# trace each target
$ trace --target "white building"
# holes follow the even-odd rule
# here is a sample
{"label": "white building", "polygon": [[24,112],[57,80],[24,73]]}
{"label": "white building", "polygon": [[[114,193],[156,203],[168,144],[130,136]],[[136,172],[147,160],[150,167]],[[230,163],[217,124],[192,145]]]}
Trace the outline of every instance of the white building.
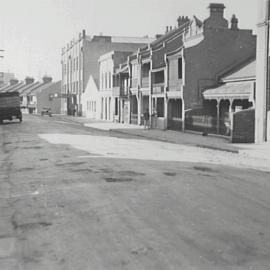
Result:
{"label": "white building", "polygon": [[120,122],[120,102],[119,95],[115,94],[113,90],[114,90],[113,75],[118,67],[120,63],[122,63],[126,60],[128,56],[132,54],[132,51],[112,51],[103,55],[99,58],[100,72],[100,86],[101,108],[101,120],[114,121]]}
{"label": "white building", "polygon": [[[87,105],[87,102],[81,100],[85,91],[89,91],[91,85],[95,87],[99,85],[94,86],[93,81],[99,81],[99,65],[98,61],[100,56],[112,50],[131,51],[135,51],[139,48],[153,41],[153,39],[146,37],[125,37],[103,36],[104,35],[96,36],[91,36],[87,35],[84,29],[75,40],[74,39],[67,44],[67,46],[62,49],[62,54],[61,58],[62,70],[62,113],[69,114],[88,115],[87,108],[82,104]],[[95,91],[95,89],[84,95],[86,96]]]}

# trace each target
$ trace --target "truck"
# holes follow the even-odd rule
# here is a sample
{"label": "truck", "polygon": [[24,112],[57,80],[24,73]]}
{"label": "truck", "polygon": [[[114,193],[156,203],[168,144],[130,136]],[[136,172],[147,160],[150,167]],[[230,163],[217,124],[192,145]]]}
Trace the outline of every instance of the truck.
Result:
{"label": "truck", "polygon": [[20,107],[20,97],[18,92],[0,92],[0,123],[3,123],[4,120],[9,120],[18,119],[21,123],[22,121],[22,115]]}

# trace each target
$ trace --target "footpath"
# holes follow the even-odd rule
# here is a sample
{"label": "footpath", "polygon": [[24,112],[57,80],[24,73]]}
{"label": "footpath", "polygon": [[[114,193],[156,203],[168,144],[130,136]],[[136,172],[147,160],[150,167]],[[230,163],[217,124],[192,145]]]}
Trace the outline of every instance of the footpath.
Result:
{"label": "footpath", "polygon": [[202,136],[202,133],[189,131],[181,132],[183,131],[163,130],[151,129],[145,130],[143,126],[108,122],[99,120],[95,120],[83,117],[60,115],[56,116],[60,120],[75,122],[87,127],[99,130],[109,131],[113,133],[119,133],[154,140],[178,144],[189,145],[197,147],[229,152],[233,153],[238,154],[244,157],[248,157],[257,159],[257,161],[261,160],[267,163],[269,160],[269,169],[270,167],[270,142],[259,144],[231,144],[230,139],[224,136],[210,135],[206,136]]}
{"label": "footpath", "polygon": [[172,143],[179,144],[189,145],[198,147],[230,152],[235,153],[239,153],[240,147],[235,145],[230,142],[229,138],[222,136],[213,136],[215,135],[202,136],[202,133],[197,132],[185,131],[187,132],[169,130],[147,129],[145,130],[143,126],[125,124],[94,120],[83,117],[69,116],[62,115],[60,116],[54,116],[59,119],[79,123],[87,127],[99,130],[108,131],[115,133],[125,134],[160,141]]}

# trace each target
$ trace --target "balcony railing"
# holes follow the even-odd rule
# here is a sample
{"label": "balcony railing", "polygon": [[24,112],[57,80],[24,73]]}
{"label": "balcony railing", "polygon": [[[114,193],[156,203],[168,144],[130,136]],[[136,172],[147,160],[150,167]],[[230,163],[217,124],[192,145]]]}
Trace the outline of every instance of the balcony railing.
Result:
{"label": "balcony railing", "polygon": [[170,91],[180,91],[182,88],[183,83],[182,79],[178,79],[180,80],[169,80],[169,84],[168,89]]}
{"label": "balcony railing", "polygon": [[112,95],[115,96],[120,96],[120,87],[118,86],[114,86],[116,87],[113,87],[112,91]]}
{"label": "balcony railing", "polygon": [[133,88],[137,88],[138,86],[138,78],[132,78],[131,81],[131,87]]}
{"label": "balcony railing", "polygon": [[142,88],[148,88],[149,86],[149,77],[143,77],[142,80]]}
{"label": "balcony railing", "polygon": [[165,87],[164,83],[156,83],[158,84],[153,84],[153,92],[152,90],[153,94],[164,93],[164,89]]}

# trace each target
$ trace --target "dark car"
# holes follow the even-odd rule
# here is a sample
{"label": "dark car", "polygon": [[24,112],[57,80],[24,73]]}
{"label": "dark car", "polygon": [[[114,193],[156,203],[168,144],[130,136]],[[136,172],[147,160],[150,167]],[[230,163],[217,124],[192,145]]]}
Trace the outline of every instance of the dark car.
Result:
{"label": "dark car", "polygon": [[51,118],[52,114],[51,109],[49,108],[43,108],[41,112],[41,114],[42,116],[47,115],[49,115]]}

